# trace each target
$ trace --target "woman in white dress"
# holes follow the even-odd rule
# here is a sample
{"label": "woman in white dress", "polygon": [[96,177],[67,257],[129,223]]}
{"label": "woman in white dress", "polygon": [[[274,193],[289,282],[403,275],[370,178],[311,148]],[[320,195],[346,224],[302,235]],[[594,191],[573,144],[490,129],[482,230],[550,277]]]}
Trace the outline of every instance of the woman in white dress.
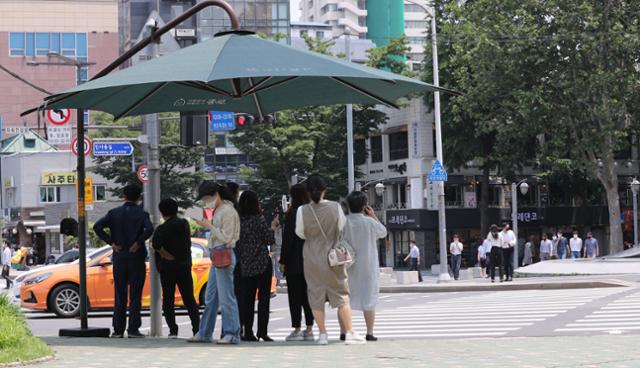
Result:
{"label": "woman in white dress", "polygon": [[348,276],[350,293],[350,302],[352,309],[363,311],[367,329],[366,340],[371,341],[378,340],[373,334],[373,330],[375,318],[375,308],[378,302],[379,290],[379,264],[377,240],[387,236],[387,231],[385,227],[378,219],[372,208],[367,205],[367,197],[363,192],[354,191],[347,198],[350,213],[347,217],[343,237],[355,250],[354,264],[348,269]]}

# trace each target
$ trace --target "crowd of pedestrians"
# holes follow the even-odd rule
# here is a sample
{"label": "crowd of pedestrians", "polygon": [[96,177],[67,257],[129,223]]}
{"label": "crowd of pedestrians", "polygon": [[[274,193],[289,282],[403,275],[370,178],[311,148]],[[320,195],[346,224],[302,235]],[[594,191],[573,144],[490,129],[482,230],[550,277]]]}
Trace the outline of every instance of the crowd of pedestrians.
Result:
{"label": "crowd of pedestrians", "polygon": [[[291,202],[282,226],[277,216],[268,225],[257,193],[246,190],[238,197],[238,186],[231,183],[221,184],[207,180],[199,186],[197,199],[213,212],[211,220],[194,220],[207,233],[212,262],[204,298],[205,307],[201,317],[194,295],[191,271],[191,231],[188,221],[178,217],[178,203],[171,199],[163,199],[159,205],[164,222],[154,230],[148,214],[140,206],[141,188],[127,185],[123,190],[125,203],[96,222],[94,228],[99,237],[112,247],[115,296],[112,337],[121,339],[127,331],[127,337],[144,337],[139,330],[142,289],[145,279],[147,250],[144,243],[150,238],[161,281],[163,293],[162,307],[171,338],[178,338],[178,326],[175,320],[175,291],[177,286],[189,314],[193,336],[186,341],[197,343],[212,342],[218,311],[221,310],[222,332],[217,344],[237,344],[241,341],[273,341],[268,334],[271,284],[274,270],[270,248],[275,245],[275,234],[282,229],[282,244],[279,260],[279,270],[287,281],[292,330],[286,341],[315,341],[322,346],[328,343],[325,315],[326,303],[337,310],[341,333],[339,338],[347,344],[359,344],[377,340],[374,334],[375,311],[378,301],[379,285],[378,240],[387,236],[387,231],[368,204],[366,195],[356,190],[347,197],[349,213],[346,217],[340,203],[326,200],[327,184],[321,176],[308,177],[305,185],[297,184],[290,188]],[[364,337],[353,330],[352,310],[363,311],[367,331]],[[329,252],[335,252],[344,243],[352,261],[330,265]],[[258,302],[257,334],[253,332],[256,294]],[[318,340],[314,339],[313,328],[315,322],[319,331]],[[415,257],[416,270],[419,263],[419,251]],[[302,313],[306,324],[302,330]],[[126,325],[127,307],[130,319]]]}

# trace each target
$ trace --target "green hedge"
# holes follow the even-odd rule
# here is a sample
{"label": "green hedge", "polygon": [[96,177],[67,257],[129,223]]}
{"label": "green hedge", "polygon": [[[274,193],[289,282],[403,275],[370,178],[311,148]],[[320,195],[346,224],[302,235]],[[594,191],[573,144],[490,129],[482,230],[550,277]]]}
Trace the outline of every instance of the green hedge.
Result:
{"label": "green hedge", "polygon": [[32,335],[21,312],[17,306],[11,303],[6,294],[0,293],[0,364],[15,362],[25,362],[51,355],[52,351],[43,341]]}

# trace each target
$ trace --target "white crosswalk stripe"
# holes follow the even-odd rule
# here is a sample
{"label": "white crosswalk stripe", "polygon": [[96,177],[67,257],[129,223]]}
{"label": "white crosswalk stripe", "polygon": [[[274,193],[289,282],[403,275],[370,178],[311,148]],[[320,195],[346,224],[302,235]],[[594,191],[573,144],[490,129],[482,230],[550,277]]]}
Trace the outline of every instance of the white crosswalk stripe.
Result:
{"label": "white crosswalk stripe", "polygon": [[569,333],[593,332],[614,333],[619,333],[625,331],[631,331],[640,330],[640,293],[635,293],[613,300],[606,305],[586,316],[567,324],[562,328],[557,328],[554,332]]}
{"label": "white crosswalk stripe", "polygon": [[[503,336],[514,333],[524,328],[571,311],[593,301],[620,291],[608,289],[591,289],[589,290],[551,290],[529,291],[495,292],[431,301],[427,298],[407,301],[407,305],[393,309],[386,309],[377,313],[374,333],[379,338],[415,338]],[[341,330],[334,311],[328,311],[326,324],[330,338],[337,338]],[[367,331],[365,321],[360,312],[354,310],[353,325],[356,332],[363,334]],[[284,339],[290,332],[290,328],[279,328],[269,332],[274,339]]]}

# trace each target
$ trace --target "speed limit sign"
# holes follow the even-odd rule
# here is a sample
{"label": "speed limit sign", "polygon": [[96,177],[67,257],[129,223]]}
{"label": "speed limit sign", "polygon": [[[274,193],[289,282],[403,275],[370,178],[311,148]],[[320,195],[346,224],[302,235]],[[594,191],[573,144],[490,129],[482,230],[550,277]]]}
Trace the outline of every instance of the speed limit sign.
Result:
{"label": "speed limit sign", "polygon": [[149,182],[149,178],[148,167],[147,165],[142,165],[138,168],[137,175],[138,179],[143,183],[145,184]]}
{"label": "speed limit sign", "polygon": [[62,125],[66,124],[69,120],[71,116],[71,110],[69,109],[53,109],[51,110],[47,110],[47,117],[50,122],[55,125]]}
{"label": "speed limit sign", "polygon": [[[89,154],[92,150],[92,142],[89,138],[85,136],[84,139],[84,156],[88,156]],[[78,146],[78,142],[77,137],[71,142],[71,147],[73,154],[77,156],[79,151]]]}

